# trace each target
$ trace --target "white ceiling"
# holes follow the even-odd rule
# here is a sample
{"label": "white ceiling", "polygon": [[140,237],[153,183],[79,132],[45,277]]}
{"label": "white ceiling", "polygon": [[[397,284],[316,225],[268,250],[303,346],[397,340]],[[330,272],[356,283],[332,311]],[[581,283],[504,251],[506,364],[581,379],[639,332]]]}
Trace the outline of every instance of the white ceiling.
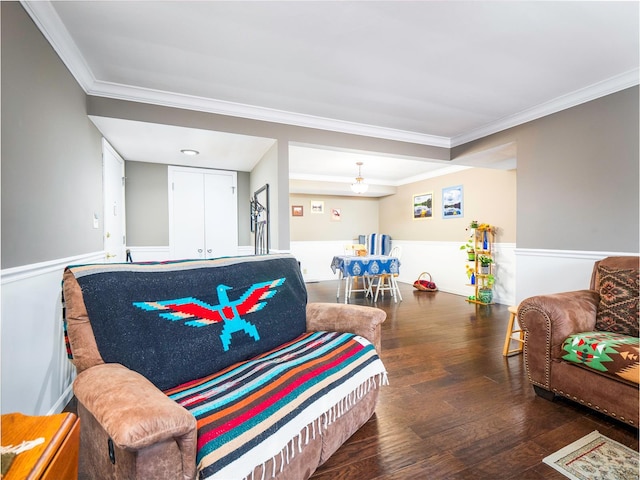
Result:
{"label": "white ceiling", "polygon": [[[446,147],[454,146],[580,103],[638,84],[639,49],[639,2],[551,1],[54,1],[22,3],[88,94],[139,101]],[[200,150],[199,165],[249,171],[273,140],[112,119],[92,118],[103,134],[127,160],[182,163],[177,151],[184,147]],[[290,153],[291,177],[305,179],[325,176],[351,178],[357,173],[356,161],[364,161],[363,177],[397,185],[452,164],[424,159],[386,159],[376,156],[362,158],[335,151],[319,153],[317,148],[293,146]],[[494,160],[480,159],[496,167],[512,166],[507,147]]]}

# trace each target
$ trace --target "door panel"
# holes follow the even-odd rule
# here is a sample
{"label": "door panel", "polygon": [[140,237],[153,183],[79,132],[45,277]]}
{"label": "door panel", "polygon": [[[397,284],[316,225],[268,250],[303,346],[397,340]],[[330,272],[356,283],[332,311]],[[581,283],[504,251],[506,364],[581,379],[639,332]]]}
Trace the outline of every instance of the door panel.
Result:
{"label": "door panel", "polygon": [[230,175],[204,174],[205,190],[204,198],[205,212],[205,233],[206,257],[215,257],[237,255],[237,197],[234,180]]}
{"label": "door panel", "polygon": [[202,174],[183,171],[175,171],[173,175],[173,199],[173,221],[171,227],[172,255],[174,259],[204,258],[204,205],[203,201],[204,195],[204,183]]}

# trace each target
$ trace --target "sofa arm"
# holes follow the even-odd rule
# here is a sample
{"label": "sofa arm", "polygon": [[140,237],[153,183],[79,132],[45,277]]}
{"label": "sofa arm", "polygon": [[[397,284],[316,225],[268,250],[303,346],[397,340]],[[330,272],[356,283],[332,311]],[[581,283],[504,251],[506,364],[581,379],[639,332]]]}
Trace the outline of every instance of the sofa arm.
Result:
{"label": "sofa arm", "polygon": [[77,398],[104,429],[118,447],[130,451],[136,451],[165,440],[174,439],[178,445],[182,455],[182,465],[185,478],[195,478],[195,471],[197,439],[196,419],[192,414],[167,396],[143,376],[119,364],[101,364],[90,368],[80,373],[74,381],[74,392]]}
{"label": "sofa arm", "polygon": [[362,336],[371,342],[379,353],[381,352],[381,325],[386,318],[386,312],[377,308],[363,306],[344,304],[322,303],[309,303],[306,310],[308,331],[326,331],[349,332]]}
{"label": "sofa arm", "polygon": [[518,321],[525,332],[525,359],[529,378],[531,382],[549,389],[550,369],[553,361],[558,361],[562,356],[562,345],[565,339],[572,334],[594,330],[599,299],[598,292],[590,290],[575,291],[531,297],[522,301],[518,308]]}

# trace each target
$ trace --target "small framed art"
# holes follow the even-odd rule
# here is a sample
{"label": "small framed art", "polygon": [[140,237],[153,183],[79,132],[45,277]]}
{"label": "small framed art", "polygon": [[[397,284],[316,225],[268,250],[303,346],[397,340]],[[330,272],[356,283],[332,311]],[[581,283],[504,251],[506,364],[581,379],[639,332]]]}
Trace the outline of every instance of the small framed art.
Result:
{"label": "small framed art", "polygon": [[296,216],[301,217],[303,216],[303,206],[299,205],[293,205],[291,208],[292,216]]}
{"label": "small framed art", "polygon": [[444,219],[451,218],[459,218],[463,217],[463,188],[462,184],[457,186],[443,188],[442,193],[442,216]]}
{"label": "small framed art", "polygon": [[319,214],[323,214],[324,212],[324,202],[322,201],[311,201],[311,213]]}
{"label": "small framed art", "polygon": [[433,193],[432,192],[428,193],[413,195],[413,218],[416,219],[432,218],[433,209]]}

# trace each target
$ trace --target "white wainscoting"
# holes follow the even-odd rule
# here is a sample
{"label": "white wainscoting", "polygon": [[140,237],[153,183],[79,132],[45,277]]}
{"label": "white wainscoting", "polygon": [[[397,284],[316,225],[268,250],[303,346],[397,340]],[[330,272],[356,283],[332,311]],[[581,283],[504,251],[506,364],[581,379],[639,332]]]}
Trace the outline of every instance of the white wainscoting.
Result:
{"label": "white wainscoting", "polygon": [[[459,249],[461,242],[442,242],[393,240],[393,245],[402,247],[401,267],[398,281],[411,284],[425,271],[431,274],[433,280],[441,291],[456,294],[466,297],[474,293],[473,288],[465,285],[469,282],[465,272],[466,254]],[[345,245],[352,244],[354,240],[291,242],[291,252],[301,263],[302,274],[306,282],[334,280],[339,277],[331,271],[330,266],[333,256],[343,254]],[[496,262],[496,284],[494,290],[494,302],[511,306],[515,300],[515,244],[495,244]]]}
{"label": "white wainscoting", "polygon": [[61,299],[61,284],[64,267],[68,265],[101,262],[105,260],[104,251],[2,270],[0,274],[2,287],[1,326],[1,382],[0,399],[1,413],[19,412],[30,415],[43,415],[61,412],[72,396],[71,384],[75,375],[75,368],[67,358],[64,344]]}
{"label": "white wainscoting", "polygon": [[515,253],[518,267],[516,278],[517,289],[516,294],[517,303],[529,297],[538,295],[586,289],[589,289],[594,262],[609,256],[637,256],[638,253],[604,252],[597,252],[554,250],[529,249],[516,248]]}
{"label": "white wainscoting", "polygon": [[353,244],[355,240],[349,239],[348,240],[326,241],[304,241],[290,242],[290,253],[296,257],[300,263],[301,269],[305,282],[312,282],[332,280],[336,280],[339,276],[333,273],[330,267],[332,260],[335,255],[342,255],[345,251],[345,246]]}

